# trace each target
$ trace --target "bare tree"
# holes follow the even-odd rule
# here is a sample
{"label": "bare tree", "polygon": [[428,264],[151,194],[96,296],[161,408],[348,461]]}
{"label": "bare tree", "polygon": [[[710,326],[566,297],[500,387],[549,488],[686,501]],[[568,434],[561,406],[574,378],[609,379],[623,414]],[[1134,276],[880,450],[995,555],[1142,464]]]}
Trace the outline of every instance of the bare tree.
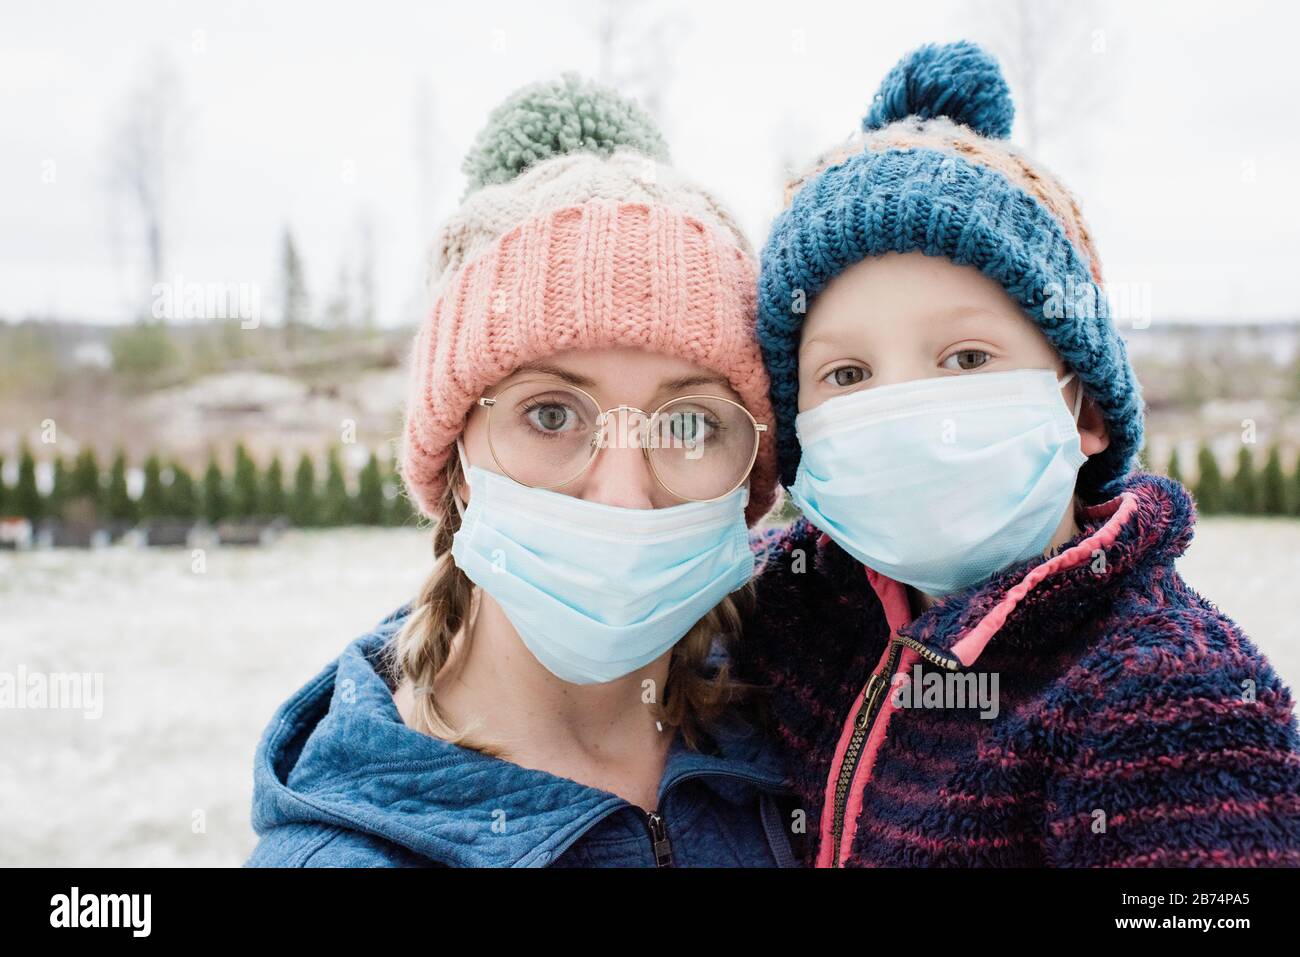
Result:
{"label": "bare tree", "polygon": [[332,330],[373,330],[376,320],[376,265],[374,216],[370,209],[364,207],[357,215],[354,236],[348,240],[341,256],[334,290],[321,313],[321,324]]}
{"label": "bare tree", "polygon": [[665,11],[663,5],[655,0],[601,0],[596,28],[598,52],[598,80],[637,100],[661,125],[665,124],[666,95],[672,81],[671,64],[676,61],[675,48],[689,27],[681,11]]}
{"label": "bare tree", "polygon": [[287,226],[283,235],[281,258],[281,277],[280,281],[281,313],[284,339],[288,348],[293,349],[300,345],[302,328],[310,321],[311,314],[302,261],[290,230]]}
{"label": "bare tree", "polygon": [[[438,167],[441,155],[437,147],[440,137],[437,120],[437,99],[431,83],[427,77],[421,77],[416,82],[413,105],[413,153],[419,190],[418,224],[420,241],[419,267],[410,271],[411,278],[403,305],[396,307],[403,321],[418,319],[428,307],[426,277],[428,267],[428,251],[436,235],[438,207],[444,193],[444,182]],[[457,187],[453,186],[445,192],[450,193]]]}
{"label": "bare tree", "polygon": [[357,292],[357,321],[363,329],[369,330],[374,327],[376,315],[375,260],[374,220],[370,212],[366,211],[359,216],[358,225]]}
{"label": "bare tree", "polygon": [[155,282],[165,282],[171,215],[170,195],[184,157],[188,118],[178,72],[171,58],[162,53],[153,59],[129,94],[111,140],[109,150],[109,184],[115,219],[120,216],[126,228],[114,231],[129,237],[129,245],[138,250],[139,268],[144,275],[146,294],[135,301],[133,308],[148,316],[148,291]]}
{"label": "bare tree", "polygon": [[1079,148],[1087,145],[1090,132],[1112,98],[1115,87],[1111,79],[1117,69],[1115,39],[1105,27],[1107,5],[1099,0],[984,0],[973,7],[968,34],[988,48],[999,58],[1016,100],[1018,139],[1032,153],[1068,146],[1077,158]]}
{"label": "bare tree", "polygon": [[339,269],[334,293],[324,309],[322,316],[324,325],[331,329],[339,329],[347,327],[351,321],[352,310],[351,305],[351,278],[346,263],[341,263]]}
{"label": "bare tree", "polygon": [[413,148],[420,193],[419,222],[422,235],[426,240],[431,238],[435,227],[440,184],[437,170],[438,154],[436,146],[438,138],[436,101],[430,80],[425,76],[417,79],[414,97]]}

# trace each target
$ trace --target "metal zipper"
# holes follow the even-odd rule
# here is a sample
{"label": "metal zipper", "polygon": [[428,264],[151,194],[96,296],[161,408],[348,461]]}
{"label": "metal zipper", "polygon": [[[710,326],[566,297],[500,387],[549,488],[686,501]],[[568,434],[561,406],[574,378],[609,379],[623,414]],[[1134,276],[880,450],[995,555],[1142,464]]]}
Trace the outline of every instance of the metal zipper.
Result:
{"label": "metal zipper", "polygon": [[663,817],[655,811],[647,812],[647,825],[651,838],[656,867],[672,867],[672,852]]}
{"label": "metal zipper", "polygon": [[[682,773],[670,779],[665,786],[662,797],[666,797],[669,791],[683,781],[704,777],[723,777],[752,783],[768,793],[793,794],[790,790],[782,786],[775,786],[770,778],[730,770],[704,769]],[[580,831],[572,835],[562,844],[551,851],[551,860],[557,859],[601,822],[619,811],[624,807],[636,807],[624,801],[609,808]],[[671,851],[665,831],[665,844]],[[649,816],[652,812],[647,812],[647,827]],[[662,816],[655,814],[662,823]]]}
{"label": "metal zipper", "polygon": [[869,677],[863,697],[863,702],[854,720],[854,731],[841,764],[836,784],[832,828],[833,844],[832,867],[838,867],[845,812],[850,786],[860,760],[864,745],[879,710],[878,705],[883,702],[883,691],[897,666],[903,646],[902,640],[896,636],[891,642],[886,663]]}
{"label": "metal zipper", "polygon": [[910,636],[896,635],[891,640],[889,655],[884,666],[869,677],[863,699],[863,703],[856,716],[854,730],[837,777],[832,828],[833,844],[832,867],[838,867],[848,794],[866,741],[884,703],[884,691],[888,687],[897,668],[903,647],[911,648],[931,664],[946,670],[956,670],[962,666],[958,660],[938,654]]}
{"label": "metal zipper", "polygon": [[[646,812],[646,822],[650,835],[657,868],[673,866],[671,843],[667,834],[664,818],[656,811]],[[771,780],[746,773],[727,770],[708,769],[699,771],[687,772],[671,779],[664,787],[663,796],[683,781],[700,777],[725,777],[751,783],[770,793]],[[787,794],[792,793],[784,788],[780,788],[780,793]]]}
{"label": "metal zipper", "polygon": [[900,635],[895,639],[917,652],[923,658],[936,666],[950,671],[957,670],[962,667],[962,663],[958,660],[941,655],[933,651],[923,644],[910,636]]}

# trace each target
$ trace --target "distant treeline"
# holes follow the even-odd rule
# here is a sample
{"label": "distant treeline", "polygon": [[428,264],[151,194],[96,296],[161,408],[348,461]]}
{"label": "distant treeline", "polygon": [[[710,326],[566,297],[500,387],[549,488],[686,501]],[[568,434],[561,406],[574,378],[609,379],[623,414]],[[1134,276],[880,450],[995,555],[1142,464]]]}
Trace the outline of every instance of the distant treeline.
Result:
{"label": "distant treeline", "polygon": [[1235,472],[1230,478],[1224,475],[1213,452],[1205,444],[1198,449],[1195,480],[1190,482],[1185,477],[1176,448],[1165,468],[1165,474],[1192,489],[1198,513],[1204,515],[1222,514],[1300,516],[1300,460],[1294,463],[1289,474],[1283,469],[1281,449],[1276,445],[1270,448],[1261,468],[1250,446],[1243,444],[1238,453]]}
{"label": "distant treeline", "polygon": [[[406,495],[392,459],[384,463],[372,452],[358,476],[355,490],[348,489],[337,446],[328,451],[322,480],[310,455],[300,455],[290,482],[277,455],[261,470],[242,444],[237,444],[232,474],[226,475],[213,455],[202,475],[195,479],[182,465],[151,454],[143,464],[144,484],[139,498],[128,493],[126,456],[119,453],[105,473],[91,450],[83,450],[70,463],[64,456],[54,459],[52,487],[44,495],[38,488],[34,456],[26,446],[21,450],[16,484],[6,485],[0,457],[0,516],[19,516],[36,523],[45,518],[66,518],[74,501],[77,516],[107,522],[138,522],[153,519],[203,519],[213,524],[227,519],[283,517],[298,527],[324,527],[354,524],[391,526],[415,523],[419,515]],[[1271,447],[1261,467],[1249,446],[1242,445],[1233,475],[1225,476],[1211,450],[1203,444],[1197,454],[1195,479],[1187,480],[1176,449],[1164,468],[1165,473],[1192,490],[1199,514],[1300,516],[1300,458],[1287,472],[1279,446]]]}
{"label": "distant treeline", "polygon": [[158,519],[204,520],[213,524],[229,519],[282,517],[299,527],[414,524],[418,515],[403,489],[392,459],[383,464],[372,451],[352,491],[347,485],[338,447],[329,449],[322,478],[311,456],[301,454],[289,479],[277,455],[262,470],[241,445],[235,447],[233,471],[227,476],[213,454],[201,476],[195,477],[180,464],[151,454],[143,464],[143,487],[138,498],[128,493],[126,457],[119,452],[105,473],[92,450],[84,450],[70,461],[63,455],[54,459],[52,487],[42,494],[37,484],[35,459],[28,447],[21,449],[16,483],[5,484],[0,458],[0,516],[19,516],[35,524],[49,518],[129,524]]}

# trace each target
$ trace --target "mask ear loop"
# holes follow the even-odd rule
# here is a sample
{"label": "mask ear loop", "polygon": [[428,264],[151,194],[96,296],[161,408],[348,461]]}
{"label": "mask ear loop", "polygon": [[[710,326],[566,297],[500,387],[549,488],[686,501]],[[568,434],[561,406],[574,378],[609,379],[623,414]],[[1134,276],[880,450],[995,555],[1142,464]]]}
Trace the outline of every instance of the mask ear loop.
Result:
{"label": "mask ear loop", "polygon": [[[1083,398],[1083,387],[1081,379],[1079,382],[1073,409],[1073,415],[1076,428]],[[1073,510],[1075,514],[1076,523],[1081,521],[1081,507],[1082,503],[1077,494],[1073,497],[1074,503]],[[1071,370],[1064,378],[1058,381],[1058,387],[1065,387],[1077,375]]]}
{"label": "mask ear loop", "polygon": [[[1081,408],[1083,393],[1082,383],[1080,382],[1079,387],[1077,391],[1073,409],[1073,416],[1074,420],[1077,424]],[[1057,382],[1058,386],[1062,388],[1077,376],[1072,370],[1062,379]]]}
{"label": "mask ear loop", "polygon": [[[463,630],[467,641],[472,637],[481,605],[483,590],[474,584],[471,594],[470,608],[463,626]],[[461,437],[456,438],[456,447],[463,474],[467,478],[470,467]],[[461,501],[458,491],[453,488],[452,492],[453,502],[463,522],[466,508]]]}
{"label": "mask ear loop", "polygon": [[[463,475],[467,478],[470,467],[467,458],[463,445],[462,439],[459,435],[456,440],[456,445],[458,457],[461,465]],[[453,487],[452,492],[453,503],[456,508],[458,513],[463,521],[466,508],[461,501],[457,490]]]}

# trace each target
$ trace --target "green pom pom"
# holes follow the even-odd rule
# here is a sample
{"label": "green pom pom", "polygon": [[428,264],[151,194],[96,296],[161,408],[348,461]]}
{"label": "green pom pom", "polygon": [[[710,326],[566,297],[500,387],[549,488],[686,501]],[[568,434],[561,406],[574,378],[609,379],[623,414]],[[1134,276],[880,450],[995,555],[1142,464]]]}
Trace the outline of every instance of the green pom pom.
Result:
{"label": "green pom pom", "polygon": [[493,110],[461,167],[469,180],[468,193],[488,184],[508,182],[534,164],[556,156],[582,151],[608,157],[617,148],[630,148],[656,160],[668,161],[667,144],[651,117],[636,104],[610,89],[567,72],[558,80],[530,85],[516,91]]}

